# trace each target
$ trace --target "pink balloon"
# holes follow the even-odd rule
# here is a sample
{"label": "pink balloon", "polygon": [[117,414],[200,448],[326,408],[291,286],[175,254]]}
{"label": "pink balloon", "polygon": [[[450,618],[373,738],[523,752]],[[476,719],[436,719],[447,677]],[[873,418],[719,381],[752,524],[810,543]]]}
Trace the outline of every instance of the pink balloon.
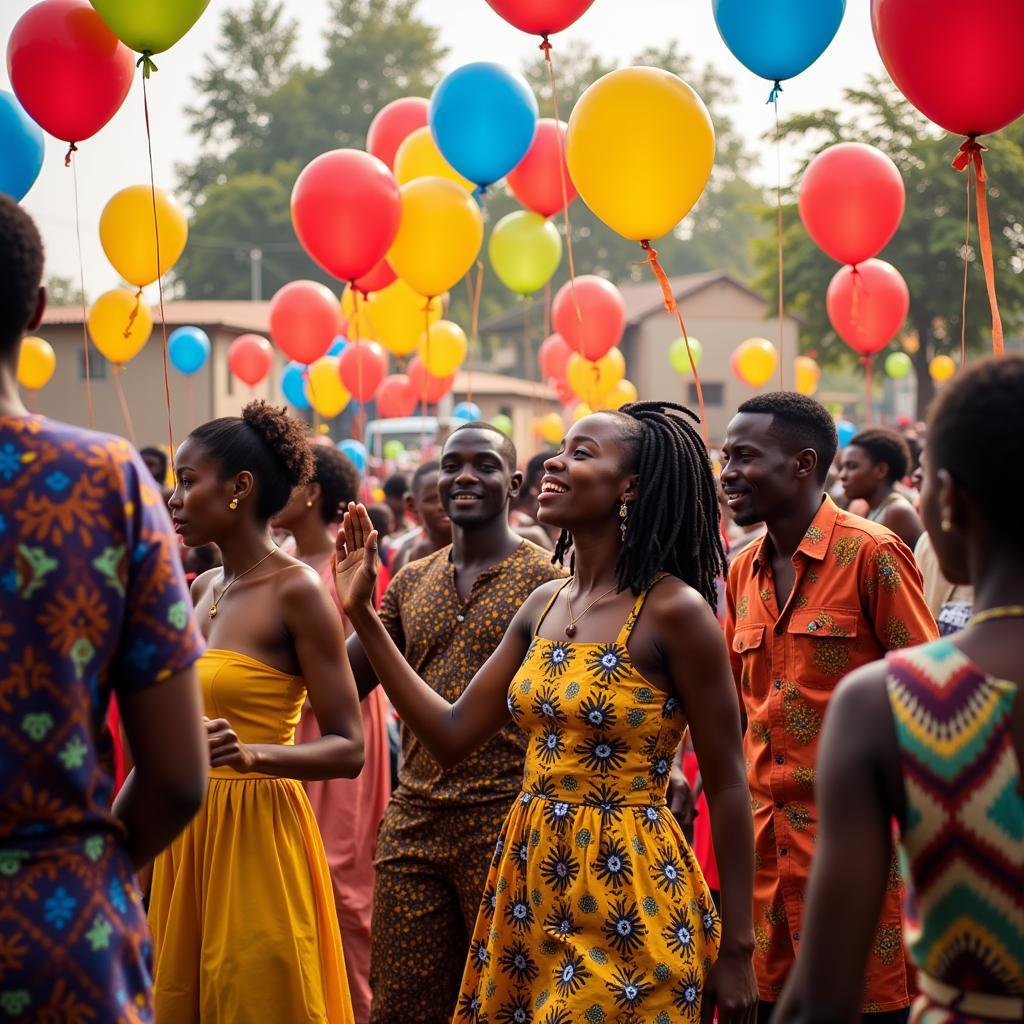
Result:
{"label": "pink balloon", "polygon": [[289,359],[305,364],[310,364],[325,354],[336,336],[343,332],[342,319],[337,299],[327,287],[314,281],[296,281],[283,286],[272,298],[269,311],[269,326],[272,339]]}
{"label": "pink balloon", "polygon": [[349,344],[339,355],[339,375],[344,386],[358,402],[365,403],[371,400],[387,374],[387,355],[381,347],[373,342],[362,340]]}
{"label": "pink balloon", "polygon": [[382,418],[400,418],[412,415],[416,408],[418,401],[417,393],[409,376],[405,374],[393,374],[384,378],[375,396],[377,411]]}
{"label": "pink balloon", "polygon": [[[552,307],[552,322],[555,330],[571,348],[588,359],[596,361],[620,343],[625,325],[625,308],[622,295],[613,283],[593,275],[584,275],[575,278],[575,304],[571,281],[562,286],[556,295]],[[577,305],[581,316],[577,316]]]}
{"label": "pink balloon", "polygon": [[841,263],[856,265],[880,252],[896,232],[903,215],[905,204],[905,189],[899,170],[890,158],[874,147],[859,143],[842,143],[830,147],[816,156],[805,171],[800,187],[799,208],[801,218],[812,239],[831,257]]}
{"label": "pink balloon", "polygon": [[377,158],[357,150],[343,149],[322,154],[309,163],[298,176],[291,195],[291,215],[296,234],[309,256],[328,273],[341,280],[352,281],[372,271],[385,256],[397,234],[401,216],[401,199],[397,183],[391,171]]}
{"label": "pink balloon", "polygon": [[901,274],[889,263],[875,259],[868,259],[855,269],[849,266],[841,268],[832,279],[826,294],[826,306],[829,318],[838,335],[857,352],[864,356],[874,354],[889,344],[903,325],[909,312],[909,291]]}
{"label": "pink balloon", "polygon": [[353,282],[353,288],[365,296],[373,292],[379,291],[391,284],[397,279],[397,275],[384,258],[371,270]]}
{"label": "pink balloon", "polygon": [[565,378],[566,366],[573,351],[560,334],[554,333],[544,340],[541,344],[538,351],[538,363],[543,377],[561,380]]}
{"label": "pink balloon", "polygon": [[233,375],[251,387],[255,387],[265,379],[271,368],[273,361],[273,349],[268,340],[255,334],[244,334],[236,338],[231,344],[228,351],[228,366]]}
{"label": "pink balloon", "polygon": [[409,362],[408,373],[418,402],[422,401],[431,404],[436,403],[448,393],[454,385],[455,374],[442,378],[435,377],[427,372],[420,359],[418,355]]}
{"label": "pink balloon", "polygon": [[507,176],[507,183],[513,194],[524,207],[547,218],[562,211],[567,203],[563,201],[561,165],[564,170],[565,194],[567,201],[571,204],[577,195],[566,165],[564,139],[566,128],[565,122],[557,122],[551,118],[542,118],[537,123],[537,130],[530,148],[517,166]]}
{"label": "pink balloon", "polygon": [[547,382],[557,393],[560,404],[564,406],[573,406],[579,402],[579,398],[564,378],[549,378]]}
{"label": "pink balloon", "polygon": [[429,101],[419,97],[404,97],[389,103],[378,112],[372,120],[368,130],[366,148],[368,152],[382,161],[389,169],[393,170],[395,156],[400,145],[412,132],[428,124]]}

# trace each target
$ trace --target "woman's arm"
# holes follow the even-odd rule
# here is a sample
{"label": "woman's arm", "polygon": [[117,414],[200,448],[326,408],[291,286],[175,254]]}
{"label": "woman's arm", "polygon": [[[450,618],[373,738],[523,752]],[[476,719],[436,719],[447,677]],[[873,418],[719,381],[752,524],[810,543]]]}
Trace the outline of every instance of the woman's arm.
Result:
{"label": "woman's arm", "polygon": [[404,723],[413,731],[442,766],[451,767],[492,737],[509,719],[506,690],[526,655],[531,635],[531,626],[538,603],[534,593],[520,608],[498,646],[453,705],[424,682],[407,663],[372,607],[377,565],[377,536],[363,506],[350,505],[337,539],[336,587],[344,612],[352,622],[370,664]]}
{"label": "woman's arm", "polygon": [[743,751],[738,698],[722,631],[708,604],[694,591],[677,580],[667,580],[653,590],[648,600],[669,676],[686,714],[708,801],[715,854],[721,881],[723,929],[719,957],[709,978],[704,997],[704,1019],[709,1021],[717,1004],[721,1024],[745,1024],[754,1020],[757,992],[752,963],[754,945],[753,920],[753,825]]}
{"label": "woman's arm", "polygon": [[211,767],[230,766],[242,772],[253,772],[303,780],[319,780],[359,775],[363,764],[362,720],[355,685],[346,654],[340,618],[319,576],[309,568],[284,572],[276,597],[283,612],[285,626],[292,639],[308,696],[320,727],[321,738],[300,745],[242,744],[227,720],[219,719],[207,722]]}

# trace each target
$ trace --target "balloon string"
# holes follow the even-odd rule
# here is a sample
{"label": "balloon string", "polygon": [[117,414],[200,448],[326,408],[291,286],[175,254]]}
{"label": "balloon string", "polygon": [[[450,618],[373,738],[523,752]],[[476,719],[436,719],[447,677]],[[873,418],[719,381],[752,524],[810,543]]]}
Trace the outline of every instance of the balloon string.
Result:
{"label": "balloon string", "polygon": [[186,407],[187,429],[191,430],[195,423],[194,396],[194,384],[192,376],[190,374],[186,381]]}
{"label": "balloon string", "polygon": [[545,284],[544,289],[544,319],[543,323],[544,331],[544,338],[548,337],[552,333],[551,326],[551,304],[552,302],[550,278]]}
{"label": "balloon string", "polygon": [[773,83],[767,102],[768,105],[777,105],[779,94],[784,91],[780,80],[776,79]]}
{"label": "balloon string", "polygon": [[75,217],[75,225],[78,253],[81,304],[82,312],[82,329],[87,408],[89,428],[94,429],[94,411],[92,389],[90,351],[87,327],[87,312],[85,295],[84,268],[80,228],[80,216],[77,174],[77,161],[72,161],[71,154],[77,149],[72,142],[65,164],[71,166],[73,174]]}
{"label": "balloon string", "polygon": [[136,63],[136,68],[141,67],[143,72],[143,78],[144,82],[149,79],[151,73],[158,71],[158,66],[152,61],[152,52],[146,49],[141,55]]}
{"label": "balloon string", "polygon": [[871,356],[863,356],[861,361],[865,368],[866,406],[866,421],[865,425],[870,428],[873,424],[873,361]]}
{"label": "balloon string", "polygon": [[160,242],[152,148],[152,143],[146,84],[148,77],[148,66],[144,65],[142,84],[143,88],[144,110],[151,188],[158,291],[162,334],[162,352],[168,437],[172,460],[175,449],[173,433],[168,351],[168,339],[162,279],[162,268],[160,250]]}
{"label": "balloon string", "polygon": [[119,364],[115,364],[113,368],[115,390],[118,398],[129,439],[133,446],[137,446],[134,428],[122,382],[121,377],[123,369],[123,365]]}
{"label": "balloon string", "polygon": [[1003,327],[997,301],[991,236],[987,204],[987,177],[982,154],[988,149],[977,142],[976,137],[972,135],[960,146],[960,152],[953,162],[953,167],[962,172],[972,163],[975,177],[979,240],[992,320],[992,338],[994,355],[1002,357],[1004,349]]}
{"label": "balloon string", "polygon": [[774,108],[777,167],[777,245],[778,271],[778,331],[779,353],[779,375],[780,389],[785,391],[784,376],[784,271],[783,246],[782,179],[781,136],[778,106],[778,94],[783,90],[777,80],[772,90],[771,98]]}
{"label": "balloon string", "polygon": [[559,170],[561,191],[563,203],[563,219],[569,265],[570,281],[570,291],[578,322],[582,322],[582,316],[575,292],[575,269],[571,227],[568,208],[569,206],[565,149],[565,141],[562,130],[559,114],[556,79],[551,52],[552,46],[546,34],[540,46],[547,64],[559,151]]}
{"label": "balloon string", "polygon": [[74,153],[78,152],[78,148],[73,140],[69,143],[69,147],[65,155],[65,166],[67,167],[72,165],[72,157]]}
{"label": "balloon string", "polygon": [[697,393],[702,433],[706,445],[709,445],[708,429],[702,387],[682,314],[677,304],[668,278],[658,259],[657,252],[647,240],[640,243],[647,256],[645,262],[649,264],[662,290],[663,300],[666,311],[675,313],[682,333]]}
{"label": "balloon string", "polygon": [[966,322],[968,279],[970,241],[971,237],[971,190],[973,174],[973,164],[968,164],[966,180],[966,224],[964,250],[964,265],[961,318],[961,359],[960,370],[964,369],[966,365]]}
{"label": "balloon string", "polygon": [[[362,339],[359,320],[359,294],[353,283],[352,291],[353,297],[353,319],[356,335],[356,346],[362,345]],[[364,402],[360,398],[358,413],[354,420],[358,440],[365,441],[366,410]],[[357,364],[357,382],[360,395],[364,395],[363,378],[363,368],[362,349],[357,348],[358,357]]]}
{"label": "balloon string", "polygon": [[852,265],[851,270],[851,308],[850,313],[851,325],[856,332],[860,324],[859,323],[860,289],[862,282],[862,278],[856,265]]}
{"label": "balloon string", "polygon": [[479,313],[482,293],[484,266],[483,261],[477,260],[477,272],[475,285],[471,290],[472,297],[471,314],[470,351],[467,370],[467,401],[473,402],[473,373],[476,356],[478,337]]}
{"label": "balloon string", "polygon": [[537,390],[538,386],[534,369],[534,362],[530,338],[530,304],[533,300],[522,294],[521,298],[523,313],[523,341],[526,379],[531,382],[530,394],[531,450],[532,456],[534,438],[533,425],[536,421]]}
{"label": "balloon string", "polygon": [[129,315],[125,329],[122,336],[126,339],[130,338],[134,322],[138,314],[140,307],[142,293],[142,289],[140,286],[135,294],[135,301],[132,309]]}

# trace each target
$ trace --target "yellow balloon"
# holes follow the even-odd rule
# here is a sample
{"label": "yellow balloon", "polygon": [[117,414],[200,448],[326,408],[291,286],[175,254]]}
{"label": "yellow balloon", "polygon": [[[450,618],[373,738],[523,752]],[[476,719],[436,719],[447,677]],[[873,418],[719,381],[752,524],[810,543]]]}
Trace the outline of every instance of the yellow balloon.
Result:
{"label": "yellow balloon", "polygon": [[452,182],[438,177],[415,179],[401,187],[402,205],[401,225],[387,257],[389,263],[399,277],[420,295],[438,296],[458,282],[474,263],[480,250],[483,237],[483,219],[476,200]]}
{"label": "yellow balloon", "polygon": [[613,348],[607,354],[596,361],[591,361],[574,352],[569,358],[566,368],[566,380],[579,398],[593,409],[601,408],[607,395],[625,376],[625,360],[618,348]]}
{"label": "yellow balloon", "polygon": [[615,410],[619,409],[623,406],[637,401],[638,393],[634,384],[627,379],[623,379],[613,386],[604,398],[603,404],[605,408]]}
{"label": "yellow balloon", "polygon": [[801,394],[810,396],[816,394],[821,374],[820,368],[814,359],[806,356],[798,356],[795,360],[795,390]]}
{"label": "yellow balloon", "polygon": [[22,387],[33,390],[37,390],[45,386],[53,376],[56,364],[56,357],[52,346],[44,339],[34,336],[25,336],[21,344],[17,369],[17,380]]}
{"label": "yellow balloon", "polygon": [[737,348],[732,357],[732,364],[734,372],[741,381],[752,387],[761,387],[770,380],[776,370],[778,362],[777,351],[771,342],[762,338],[754,338],[746,340]]}
{"label": "yellow balloon", "polygon": [[402,280],[398,279],[385,288],[370,295],[366,302],[360,302],[359,311],[360,329],[364,338],[373,338],[394,355],[404,357],[415,352],[428,322],[432,325],[442,318],[444,302],[441,296],[427,300],[423,295],[416,292]]}
{"label": "yellow balloon", "polygon": [[576,103],[569,120],[566,141],[566,158],[573,183],[589,208],[613,230],[634,241],[654,240],[671,231],[690,210],[706,187],[714,162],[715,138],[713,123],[700,96],[677,75],[652,67],[633,67],[616,70],[592,83]]}
{"label": "yellow balloon", "polygon": [[574,407],[571,417],[574,424],[586,416],[592,414],[593,410],[585,402],[581,402]]}
{"label": "yellow balloon", "polygon": [[440,320],[430,326],[429,330],[421,334],[418,350],[420,358],[427,372],[436,377],[446,377],[455,372],[461,365],[466,356],[468,345],[466,335],[458,325],[450,321]]}
{"label": "yellow balloon", "polygon": [[306,389],[310,404],[322,416],[329,419],[338,415],[349,403],[351,396],[342,383],[339,374],[339,359],[335,356],[323,356],[309,366]]}
{"label": "yellow balloon", "polygon": [[469,192],[474,191],[475,185],[457,172],[447,161],[441,153],[434,140],[428,126],[424,126],[415,130],[403,140],[396,153],[394,164],[394,175],[400,186],[416,179],[427,177],[439,177],[453,182]]}
{"label": "yellow balloon", "polygon": [[152,333],[153,322],[150,309],[135,293],[127,289],[114,289],[103,294],[92,305],[88,318],[89,333],[97,349],[111,362],[122,365],[131,360],[142,348]]}
{"label": "yellow balloon", "polygon": [[158,268],[156,237],[153,218],[153,194],[149,186],[138,185],[123,189],[110,199],[101,214],[99,228],[101,243],[109,261],[124,280],[138,287],[151,283],[174,266],[184,250],[188,235],[188,223],[184,210],[171,196],[159,188],[155,189],[160,259]]}
{"label": "yellow balloon", "polygon": [[945,382],[954,376],[956,372],[956,364],[950,356],[942,354],[934,357],[929,364],[929,373],[932,379],[937,382]]}
{"label": "yellow balloon", "polygon": [[539,418],[535,422],[535,433],[549,444],[558,444],[563,437],[565,432],[563,420],[559,414],[553,412]]}

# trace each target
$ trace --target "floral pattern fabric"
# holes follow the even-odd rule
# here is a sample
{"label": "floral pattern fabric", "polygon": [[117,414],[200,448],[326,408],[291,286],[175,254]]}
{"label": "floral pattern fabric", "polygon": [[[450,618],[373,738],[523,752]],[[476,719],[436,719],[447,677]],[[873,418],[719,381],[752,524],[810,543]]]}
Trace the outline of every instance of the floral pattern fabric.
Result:
{"label": "floral pattern fabric", "polygon": [[128,442],[33,416],[0,419],[0,778],[0,1019],[104,1023],[151,1020],[150,942],[132,868],[121,843],[122,829],[109,810],[113,781],[105,765],[104,719],[112,692],[127,695],[160,682],[190,665],[202,652],[162,495]]}
{"label": "floral pattern fabric", "polygon": [[566,1024],[621,1021],[631,1024],[665,1024],[699,1020],[704,985],[718,948],[721,924],[700,870],[664,800],[671,766],[685,725],[678,700],[649,684],[633,666],[626,644],[646,594],[641,596],[616,642],[607,644],[558,642],[536,637],[507,694],[511,715],[530,737],[522,790],[507,818],[498,841],[471,944],[454,1021],[481,1024]]}

